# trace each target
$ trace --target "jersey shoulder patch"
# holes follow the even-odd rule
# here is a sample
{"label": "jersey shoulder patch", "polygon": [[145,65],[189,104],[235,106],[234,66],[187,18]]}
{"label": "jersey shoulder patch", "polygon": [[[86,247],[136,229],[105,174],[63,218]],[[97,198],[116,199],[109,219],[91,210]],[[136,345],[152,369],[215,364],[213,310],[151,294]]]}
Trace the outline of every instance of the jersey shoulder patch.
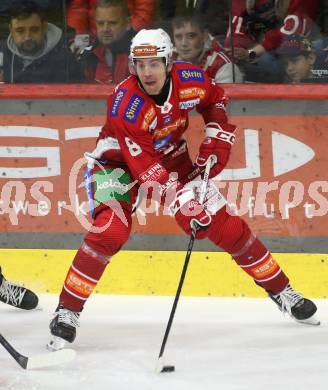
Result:
{"label": "jersey shoulder patch", "polygon": [[203,69],[197,66],[191,65],[193,64],[183,63],[184,64],[180,63],[176,65],[176,70],[179,78],[181,82],[187,82],[191,81],[198,82],[204,82],[205,80],[204,73]]}
{"label": "jersey shoulder patch", "polygon": [[120,107],[123,99],[126,94],[127,90],[126,88],[119,88],[113,96],[111,104],[109,108],[109,116],[112,117],[117,117],[119,110]]}
{"label": "jersey shoulder patch", "polygon": [[126,96],[128,95],[127,92],[133,89],[134,81],[132,77],[131,76],[124,80],[116,86],[114,92],[111,97],[108,101],[108,115],[111,117],[117,117],[119,114],[120,109],[121,105],[124,105],[124,101]]}
{"label": "jersey shoulder patch", "polygon": [[123,120],[133,124],[137,122],[140,112],[143,107],[145,103],[145,98],[137,83],[136,77],[131,76],[122,83],[115,90],[115,92],[111,98],[111,102],[108,106],[108,112],[109,116],[115,118]]}

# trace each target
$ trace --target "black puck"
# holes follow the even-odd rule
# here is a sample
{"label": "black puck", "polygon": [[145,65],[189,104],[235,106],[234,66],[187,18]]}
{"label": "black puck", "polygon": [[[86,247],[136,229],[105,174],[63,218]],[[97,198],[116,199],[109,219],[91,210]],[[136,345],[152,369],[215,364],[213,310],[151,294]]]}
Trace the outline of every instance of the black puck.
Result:
{"label": "black puck", "polygon": [[175,366],[171,365],[165,365],[167,366],[163,366],[163,368],[161,372],[174,372],[175,370]]}

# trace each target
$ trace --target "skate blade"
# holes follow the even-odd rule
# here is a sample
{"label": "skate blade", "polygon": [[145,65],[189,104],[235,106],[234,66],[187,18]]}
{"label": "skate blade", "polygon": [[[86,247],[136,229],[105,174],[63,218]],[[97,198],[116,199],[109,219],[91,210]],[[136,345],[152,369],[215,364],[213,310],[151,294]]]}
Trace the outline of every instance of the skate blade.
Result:
{"label": "skate blade", "polygon": [[302,320],[298,320],[294,318],[297,322],[302,324],[314,326],[318,326],[320,325],[320,321],[317,319],[315,315],[312,316],[307,319]]}
{"label": "skate blade", "polygon": [[51,340],[49,342],[46,346],[47,350],[51,352],[59,351],[60,350],[64,349],[67,343],[66,340],[56,336],[52,336]]}

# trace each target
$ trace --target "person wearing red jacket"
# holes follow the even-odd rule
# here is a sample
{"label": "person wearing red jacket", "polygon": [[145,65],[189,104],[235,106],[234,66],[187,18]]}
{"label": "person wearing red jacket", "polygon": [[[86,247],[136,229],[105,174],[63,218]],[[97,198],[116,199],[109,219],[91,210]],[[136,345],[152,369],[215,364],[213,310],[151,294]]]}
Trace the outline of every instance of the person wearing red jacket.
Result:
{"label": "person wearing red jacket", "polygon": [[219,42],[214,39],[209,33],[204,18],[199,16],[186,16],[184,17],[177,17],[172,20],[172,31],[175,48],[174,59],[181,61],[186,61],[200,66],[206,71],[207,75],[217,83],[223,83],[242,82],[243,78],[238,66],[233,64],[220,46]]}
{"label": "person wearing red jacket", "polygon": [[[316,18],[319,8],[319,0],[280,0],[276,1],[270,0],[234,0],[232,7],[232,19],[233,39],[231,40],[230,29],[227,33],[225,44],[225,49],[230,49],[232,41],[235,48],[242,48],[255,50],[257,55],[261,54],[265,51],[271,51],[278,48],[283,39],[286,35],[299,34],[305,36],[309,35],[313,26],[313,22]],[[236,59],[244,59],[248,57],[241,54],[242,58]]]}
{"label": "person wearing red jacket", "polygon": [[95,16],[97,29],[97,39],[94,45],[88,46],[81,50],[77,50],[76,55],[80,66],[83,71],[85,79],[91,82],[106,83],[110,84],[114,83],[117,84],[129,75],[128,66],[128,57],[130,44],[131,40],[135,33],[130,27],[130,16],[128,8],[124,2],[117,0],[99,0],[97,4]]}
{"label": "person wearing red jacket", "polygon": [[[230,213],[224,198],[210,180],[204,205],[197,200],[201,181],[195,175],[202,171],[210,158],[215,157],[209,177],[215,177],[223,170],[229,158],[230,150],[235,139],[235,126],[229,122],[226,113],[227,100],[221,87],[213,82],[200,67],[187,63],[172,63],[173,45],[167,33],[163,29],[141,30],[132,41],[130,55],[130,77],[118,85],[114,93],[108,98],[107,120],[100,133],[96,148],[92,153],[87,153],[88,169],[85,176],[87,190],[92,206],[94,221],[74,259],[66,277],[54,317],[50,324],[51,339],[47,347],[51,350],[62,349],[66,342],[74,341],[81,311],[111,259],[128,239],[131,228],[132,205],[139,185],[144,193],[166,206],[183,231],[189,234],[195,229],[197,239],[207,238],[230,254],[239,266],[260,286],[267,291],[282,312],[286,312],[298,322],[319,325],[319,321],[315,319],[316,305],[292,289],[286,276],[269,251],[251,231],[247,224],[239,217]],[[188,114],[194,108],[205,121],[205,137],[200,146],[195,169],[183,136],[188,128]]]}
{"label": "person wearing red jacket", "polygon": [[[90,34],[95,37],[96,35],[95,8],[96,10],[97,0],[72,0],[67,8],[67,24],[71,27],[75,29],[76,34]],[[155,10],[155,0],[126,0],[131,16],[131,25],[135,32],[152,24],[154,20]]]}
{"label": "person wearing red jacket", "polygon": [[[319,0],[234,0],[232,3],[232,36],[229,28],[225,41],[225,48],[230,56],[232,55],[236,61],[246,61],[257,62],[255,67],[250,66],[250,73],[254,73],[259,79],[250,79],[246,77],[248,81],[279,81],[283,71],[275,57],[271,53],[279,47],[284,37],[295,34],[299,34],[305,36],[309,35],[319,10]],[[232,44],[234,48],[233,53],[231,48]],[[259,76],[263,72],[263,77]],[[245,71],[247,75],[247,69]]]}

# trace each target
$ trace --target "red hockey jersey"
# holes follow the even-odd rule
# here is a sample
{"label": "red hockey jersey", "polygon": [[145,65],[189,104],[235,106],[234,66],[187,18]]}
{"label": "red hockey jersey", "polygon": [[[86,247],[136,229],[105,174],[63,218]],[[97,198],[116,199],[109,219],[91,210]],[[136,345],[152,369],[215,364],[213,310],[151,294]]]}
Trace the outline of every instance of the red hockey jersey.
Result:
{"label": "red hockey jersey", "polygon": [[102,158],[113,162],[126,164],[134,177],[141,183],[150,180],[157,181],[163,184],[167,179],[167,169],[165,169],[165,160],[175,161],[186,149],[183,139],[183,135],[188,126],[188,113],[195,108],[202,116],[206,125],[217,126],[225,133],[234,131],[236,127],[228,123],[225,108],[227,101],[224,95],[224,91],[210,79],[200,67],[185,63],[175,63],[172,67],[169,94],[165,103],[161,106],[157,106],[152,98],[146,94],[139,84],[136,76],[131,76],[116,87],[115,93],[108,98],[108,105],[107,120],[100,133],[97,148],[103,148]]}

